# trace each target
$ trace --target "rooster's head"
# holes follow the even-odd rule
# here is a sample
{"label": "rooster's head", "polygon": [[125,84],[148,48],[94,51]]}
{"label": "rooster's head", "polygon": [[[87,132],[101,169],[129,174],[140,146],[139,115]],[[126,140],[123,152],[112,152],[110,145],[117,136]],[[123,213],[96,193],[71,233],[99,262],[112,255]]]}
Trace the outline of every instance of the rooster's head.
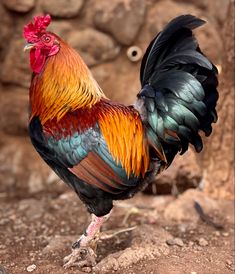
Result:
{"label": "rooster's head", "polygon": [[32,70],[36,73],[40,73],[44,65],[47,58],[54,55],[59,52],[60,46],[59,37],[52,33],[47,31],[46,29],[50,23],[51,19],[50,15],[46,15],[44,16],[40,16],[34,17],[34,21],[27,24],[24,28],[23,35],[27,43],[23,50],[30,50],[30,62]]}

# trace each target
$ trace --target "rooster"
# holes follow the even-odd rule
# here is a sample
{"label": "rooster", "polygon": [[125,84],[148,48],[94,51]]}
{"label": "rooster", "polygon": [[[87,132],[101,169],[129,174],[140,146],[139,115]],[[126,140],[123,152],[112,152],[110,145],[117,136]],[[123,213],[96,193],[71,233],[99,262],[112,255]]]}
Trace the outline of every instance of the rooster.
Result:
{"label": "rooster", "polygon": [[42,158],[55,172],[60,178],[74,190],[92,215],[92,221],[83,234],[72,246],[72,254],[65,258],[65,267],[95,265],[95,253],[93,245],[101,226],[108,217],[112,209],[114,200],[128,199],[147,185],[161,172],[171,164],[177,153],[183,154],[187,151],[189,144],[193,145],[198,153],[203,149],[202,139],[198,132],[204,132],[206,136],[210,136],[212,129],[211,124],[217,120],[217,114],[215,109],[218,97],[217,86],[217,69],[200,50],[198,43],[193,35],[192,30],[204,24],[204,21],[191,15],[183,15],[174,19],[152,40],[143,57],[140,70],[141,89],[137,95],[136,102],[131,106],[126,106],[113,102],[106,97],[79,54],[57,35],[46,30],[52,20],[49,15],[35,17],[33,21],[24,27],[23,35],[27,43],[24,50],[30,50],[30,65],[33,72],[30,89],[30,109],[29,134],[33,145]]}

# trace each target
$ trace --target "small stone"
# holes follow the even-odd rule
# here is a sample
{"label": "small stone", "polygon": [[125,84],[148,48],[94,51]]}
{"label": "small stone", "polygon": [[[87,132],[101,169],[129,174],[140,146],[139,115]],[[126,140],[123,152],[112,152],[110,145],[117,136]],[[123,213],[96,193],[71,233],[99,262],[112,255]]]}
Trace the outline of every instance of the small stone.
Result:
{"label": "small stone", "polygon": [[226,260],[226,264],[228,265],[232,265],[232,261],[230,260]]}
{"label": "small stone", "polygon": [[188,225],[186,224],[180,224],[178,227],[178,228],[181,233],[185,233],[187,231]]}
{"label": "small stone", "polygon": [[203,247],[208,245],[208,241],[203,238],[200,238],[199,241],[199,245]]}
{"label": "small stone", "polygon": [[193,241],[189,241],[188,246],[191,247],[195,244],[194,243]]}
{"label": "small stone", "polygon": [[204,249],[200,246],[195,246],[195,250],[198,251],[202,251]]}
{"label": "small stone", "polygon": [[78,14],[81,9],[83,4],[83,0],[53,0],[47,1],[49,0],[43,0],[42,3],[42,7],[45,12],[51,14],[52,16],[59,17],[70,18],[75,16],[78,15]]}
{"label": "small stone", "polygon": [[222,235],[221,234],[220,231],[215,231],[214,234],[216,234],[214,235],[218,237]]}
{"label": "small stone", "polygon": [[225,237],[228,237],[229,235],[229,233],[228,232],[224,232],[221,234]]}
{"label": "small stone", "polygon": [[169,239],[165,242],[169,245],[172,246],[172,245],[176,245],[182,247],[184,246],[184,244],[182,240],[183,239],[177,238],[171,238],[173,239]]}
{"label": "small stone", "polygon": [[33,265],[30,265],[26,268],[27,272],[32,272],[36,269],[36,265],[35,264],[31,264]]}
{"label": "small stone", "polygon": [[0,221],[0,226],[3,225],[5,225],[10,222],[10,220],[6,218],[2,218]]}

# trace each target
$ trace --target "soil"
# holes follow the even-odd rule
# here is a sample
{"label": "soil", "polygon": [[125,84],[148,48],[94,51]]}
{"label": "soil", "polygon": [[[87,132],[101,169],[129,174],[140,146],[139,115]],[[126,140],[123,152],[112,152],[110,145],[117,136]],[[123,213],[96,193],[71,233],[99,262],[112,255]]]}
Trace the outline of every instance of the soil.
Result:
{"label": "soil", "polygon": [[[214,201],[217,207],[210,212],[209,217],[216,223],[222,225],[223,229],[218,229],[204,222],[199,218],[194,217],[190,220],[183,220],[176,222],[165,218],[164,212],[167,207],[183,197],[175,198],[171,196],[152,196],[139,194],[132,199],[124,202],[120,202],[116,205],[110,218],[103,226],[104,233],[113,233],[120,228],[135,227],[132,231],[120,233],[110,239],[100,241],[97,252],[97,266],[93,269],[93,273],[114,273],[118,274],[143,273],[171,274],[194,273],[218,273],[222,274],[233,273],[234,269],[233,253],[234,249],[234,230],[233,201]],[[1,196],[0,203],[0,266],[0,273],[18,274],[32,272],[36,274],[52,273],[57,274],[66,274],[81,273],[78,269],[74,268],[66,270],[62,267],[64,257],[70,253],[72,244],[83,231],[89,221],[89,215],[83,205],[73,192],[68,191],[55,197],[45,192],[28,199],[11,199]],[[123,220],[132,207],[132,213],[126,220]],[[194,196],[195,189],[191,190],[190,196]],[[191,216],[197,216],[194,211]],[[192,208],[188,210],[196,210]]]}

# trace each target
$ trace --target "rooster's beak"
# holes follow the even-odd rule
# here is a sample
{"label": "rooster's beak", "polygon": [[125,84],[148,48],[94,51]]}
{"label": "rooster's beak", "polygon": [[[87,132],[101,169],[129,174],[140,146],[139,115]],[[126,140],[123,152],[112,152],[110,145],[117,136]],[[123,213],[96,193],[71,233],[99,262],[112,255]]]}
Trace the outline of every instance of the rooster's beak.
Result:
{"label": "rooster's beak", "polygon": [[27,43],[24,48],[24,52],[25,51],[32,49],[35,45],[32,43]]}

